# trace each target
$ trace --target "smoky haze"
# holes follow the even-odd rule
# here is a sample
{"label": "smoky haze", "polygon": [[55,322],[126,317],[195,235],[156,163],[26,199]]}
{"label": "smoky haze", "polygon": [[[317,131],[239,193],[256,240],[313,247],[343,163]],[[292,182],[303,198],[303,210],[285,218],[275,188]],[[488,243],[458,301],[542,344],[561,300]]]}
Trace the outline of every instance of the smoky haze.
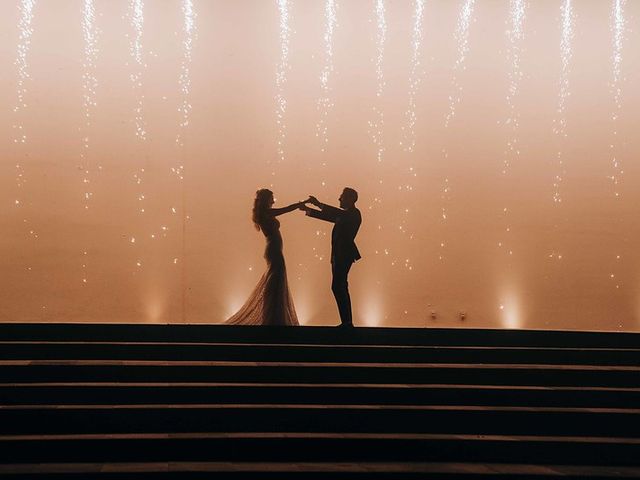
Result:
{"label": "smoky haze", "polygon": [[[0,125],[4,139],[0,144],[0,321],[147,322],[221,322],[239,308],[264,271],[264,238],[251,224],[251,205],[257,188],[271,188],[280,207],[312,195],[334,205],[344,185],[358,189],[363,223],[356,241],[363,257],[350,272],[355,325],[396,326],[640,330],[640,219],[640,140],[636,132],[640,121],[640,3],[635,1],[567,0],[288,1],[122,0],[6,1],[0,3]],[[330,226],[294,212],[281,218],[289,282],[302,325],[337,325],[338,315],[330,290]]]}

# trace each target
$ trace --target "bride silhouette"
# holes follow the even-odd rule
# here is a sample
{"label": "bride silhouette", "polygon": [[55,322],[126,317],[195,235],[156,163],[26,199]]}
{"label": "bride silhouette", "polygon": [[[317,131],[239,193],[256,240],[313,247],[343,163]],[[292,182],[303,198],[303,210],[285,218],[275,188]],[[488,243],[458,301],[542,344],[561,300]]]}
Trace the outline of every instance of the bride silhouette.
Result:
{"label": "bride silhouette", "polygon": [[282,208],[273,208],[274,200],[273,192],[267,189],[261,189],[256,192],[253,209],[252,220],[257,230],[262,232],[266,239],[266,247],[264,256],[267,263],[267,269],[259,281],[254,290],[240,310],[228,319],[225,323],[236,325],[259,325],[282,326],[299,325],[293,301],[289,291],[285,263],[283,255],[283,243],[280,231],[280,223],[276,217],[303,207],[304,202],[298,202]]}

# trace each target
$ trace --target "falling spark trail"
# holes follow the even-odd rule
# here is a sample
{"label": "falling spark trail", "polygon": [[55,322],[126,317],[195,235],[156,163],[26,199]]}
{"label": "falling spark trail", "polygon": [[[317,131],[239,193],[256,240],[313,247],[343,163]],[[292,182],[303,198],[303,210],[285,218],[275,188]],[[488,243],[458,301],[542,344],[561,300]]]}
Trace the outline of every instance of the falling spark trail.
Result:
{"label": "falling spark trail", "polygon": [[[90,135],[92,115],[96,104],[96,92],[98,83],[96,75],[96,65],[98,49],[97,45],[99,33],[95,23],[96,14],[93,0],[84,0],[82,12],[82,28],[84,43],[84,50],[82,84],[84,121],[84,125],[81,129],[82,135],[82,150],[80,154],[81,166],[83,173],[84,196],[83,200],[85,210],[89,210],[89,203],[92,197],[90,171],[87,158],[90,145]],[[88,249],[84,248],[82,254],[82,269],[83,275],[82,284],[87,285],[87,275]]]}
{"label": "falling spark trail", "polygon": [[507,144],[508,150],[505,156],[502,173],[506,174],[510,166],[510,160],[519,156],[520,152],[518,146],[517,132],[519,128],[519,121],[520,115],[516,108],[515,100],[519,93],[523,73],[521,67],[521,62],[522,42],[524,38],[524,24],[526,13],[526,4],[525,0],[510,0],[510,24],[507,33],[508,41],[507,56],[510,67],[508,73],[508,79],[509,85],[506,99],[509,111],[506,123],[510,131],[510,137]]}
{"label": "falling spark trail", "polygon": [[[521,64],[522,43],[524,39],[524,24],[526,16],[527,0],[510,0],[510,19],[507,31],[507,58],[509,66],[508,75],[508,90],[506,98],[508,109],[508,117],[506,121],[506,126],[508,130],[507,150],[505,151],[502,170],[502,175],[506,177],[509,173],[512,161],[520,156],[518,133],[520,115],[517,109],[515,100],[519,93],[523,75]],[[509,214],[508,206],[503,206],[502,214],[506,223],[505,232],[510,233],[511,229],[508,218]],[[503,240],[497,245],[501,247],[506,246]],[[510,248],[507,253],[513,254]]]}
{"label": "falling spark trail", "polygon": [[421,49],[423,37],[422,28],[425,0],[415,0],[414,23],[412,37],[412,45],[411,66],[409,80],[408,108],[405,114],[407,124],[402,127],[402,140],[400,144],[406,152],[413,152],[415,145],[416,104],[416,97],[418,89],[422,79],[422,71],[420,59]]}
{"label": "falling spark trail", "polygon": [[89,132],[91,128],[91,123],[93,111],[96,105],[95,97],[98,83],[95,72],[96,70],[98,30],[95,24],[95,8],[93,0],[84,0],[82,22],[82,28],[84,40],[83,81],[83,104],[84,118],[83,141],[83,149],[80,155],[83,164],[82,167],[84,174],[83,182],[85,186],[84,199],[84,208],[88,209],[91,198],[93,194],[90,190],[90,172],[87,162],[88,151],[90,144]]}
{"label": "falling spark trail", "polygon": [[287,73],[289,69],[289,44],[290,40],[289,11],[289,0],[278,0],[278,7],[280,16],[279,20],[280,60],[277,67],[276,78],[276,120],[278,132],[277,143],[277,152],[279,161],[285,160],[284,143],[286,132],[285,117],[287,106],[287,101],[284,92],[285,85],[287,81]]}
{"label": "falling spark trail", "polygon": [[[441,196],[442,205],[441,210],[441,222],[444,228],[447,222],[448,215],[446,206],[450,200],[450,184],[448,178],[444,178],[442,191]],[[440,241],[439,260],[443,261],[445,258],[446,242],[444,238]],[[445,159],[448,157],[447,151],[443,152]]]}
{"label": "falling spark trail", "polygon": [[[190,123],[190,115],[192,108],[190,101],[191,85],[191,70],[193,47],[196,31],[196,23],[197,14],[194,8],[193,0],[182,0],[181,8],[183,16],[183,38],[182,43],[183,55],[179,79],[180,92],[182,97],[182,101],[178,109],[181,117],[175,143],[181,150],[183,158],[180,163],[171,168],[171,172],[180,183],[181,214],[181,263],[181,321],[186,322],[186,297],[187,293],[186,272],[186,223],[188,219],[186,200],[186,191],[184,181],[185,170],[184,161],[186,154],[185,140],[187,129]],[[172,206],[170,211],[174,214],[178,213],[176,207]]]}
{"label": "falling spark trail", "polygon": [[621,79],[621,74],[622,54],[626,21],[624,15],[624,8],[626,5],[626,0],[614,0],[611,16],[611,26],[613,37],[613,44],[612,65],[613,69],[612,82],[611,86],[613,95],[614,107],[611,117],[613,125],[613,135],[614,139],[610,145],[612,160],[612,173],[609,177],[614,187],[614,193],[615,197],[620,197],[618,186],[624,173],[621,167],[619,158],[615,150],[617,146],[617,123],[621,108],[621,98],[622,94]]}
{"label": "falling spark trail", "polygon": [[475,0],[465,0],[458,19],[455,35],[458,46],[457,57],[454,65],[452,82],[453,88],[453,92],[449,97],[449,110],[446,116],[445,123],[445,127],[448,127],[456,113],[456,109],[461,100],[462,90],[459,79],[460,73],[466,69],[466,61],[469,49],[469,31],[475,5]]}
{"label": "falling spark trail", "polygon": [[384,52],[386,39],[387,27],[385,16],[385,7],[384,0],[376,0],[375,8],[376,20],[376,47],[375,68],[377,84],[376,93],[376,101],[373,107],[373,113],[374,119],[369,121],[369,130],[373,142],[377,147],[377,160],[381,163],[385,149],[383,144],[384,114],[381,108],[380,103],[384,91],[385,83],[383,68]]}
{"label": "falling spark trail", "polygon": [[[422,80],[423,71],[421,61],[421,48],[423,35],[422,31],[423,27],[423,23],[425,0],[414,0],[413,27],[411,44],[412,44],[410,65],[408,92],[408,105],[405,115],[405,123],[401,128],[401,139],[399,144],[405,152],[413,152],[416,143],[415,136],[416,112],[416,98],[419,86]],[[406,172],[410,180],[399,187],[404,193],[410,193],[413,189],[412,181],[417,175],[413,166],[409,165]],[[408,234],[410,240],[414,235],[408,232],[408,226],[409,208],[404,208],[399,225],[399,229],[402,234]],[[413,270],[407,261],[405,265],[409,270]]]}
{"label": "falling spark trail", "polygon": [[[31,39],[33,32],[32,24],[34,14],[35,0],[23,0],[18,4],[19,18],[18,22],[19,36],[15,64],[17,68],[17,78],[16,103],[13,109],[17,121],[13,125],[13,139],[15,144],[26,144],[27,137],[23,123],[24,111],[27,107],[26,98],[27,91],[26,82],[30,77],[28,65],[28,56],[31,44]],[[26,182],[25,169],[18,159],[15,166],[16,168],[16,185],[19,191],[21,191]],[[18,197],[14,201],[14,205],[19,209],[26,203],[23,198]],[[34,238],[38,237],[37,233],[30,227],[28,229],[30,235]],[[27,218],[22,218],[25,225],[30,223]]]}
{"label": "falling spark trail", "polygon": [[[613,40],[612,67],[612,74],[611,87],[613,98],[613,110],[611,114],[611,119],[613,128],[612,135],[612,140],[610,145],[611,159],[611,166],[612,172],[609,178],[612,181],[614,197],[618,200],[621,196],[619,188],[624,172],[620,163],[618,148],[618,120],[622,106],[622,79],[621,70],[624,38],[626,23],[624,12],[626,4],[626,0],[613,0],[613,5],[611,15],[611,28]],[[618,251],[613,262],[612,272],[609,277],[617,290],[622,286],[619,273],[620,260],[622,256]],[[619,249],[620,242],[617,243]]]}
{"label": "falling spark trail", "polygon": [[[143,55],[143,44],[142,44],[144,21],[144,0],[130,0],[128,16],[133,32],[130,42],[130,53],[133,63],[133,71],[130,75],[130,78],[136,98],[134,112],[135,134],[138,139],[142,140],[146,140],[146,133],[143,112],[142,75],[145,66]],[[137,201],[137,211],[142,216],[145,212],[145,195],[142,189],[141,185],[143,181],[145,169],[139,167],[133,175],[133,179],[138,186]],[[132,237],[132,243],[135,243],[135,237]]]}
{"label": "falling spark trail", "polygon": [[325,31],[324,35],[325,57],[325,64],[320,76],[321,88],[321,95],[317,103],[317,107],[320,114],[320,118],[316,126],[316,136],[320,138],[322,143],[321,151],[324,152],[328,141],[327,128],[327,119],[329,111],[334,105],[330,97],[331,91],[329,80],[334,70],[333,57],[333,41],[334,31],[337,25],[336,16],[337,4],[335,0],[326,0],[325,7]]}
{"label": "falling spark trail", "polygon": [[[33,32],[32,24],[33,18],[33,12],[35,5],[35,0],[22,0],[19,5],[18,9],[20,14],[18,23],[19,33],[19,39],[15,64],[18,70],[17,93],[16,104],[13,109],[16,114],[18,114],[27,107],[25,98],[27,93],[26,82],[30,77],[27,60],[31,44],[31,39]],[[24,132],[24,126],[20,122],[13,125],[14,131],[14,143],[25,143],[27,138]]]}
{"label": "falling spark trail", "polygon": [[141,91],[142,87],[142,76],[145,66],[143,56],[143,50],[142,43],[144,20],[144,0],[131,0],[129,14],[129,19],[134,32],[130,44],[130,52],[134,65],[134,70],[130,77],[137,98],[135,108],[135,120],[136,136],[142,140],[146,140],[146,134],[145,123],[143,115],[143,106],[144,96]]}
{"label": "falling spark trail", "polygon": [[[465,0],[458,17],[455,38],[457,42],[457,57],[453,68],[452,87],[452,92],[449,98],[449,109],[446,115],[444,125],[447,129],[456,113],[456,109],[461,100],[462,92],[462,87],[458,77],[466,68],[466,61],[469,50],[469,32],[475,5],[475,0]],[[448,178],[445,178],[441,197],[442,201],[442,221],[445,226],[447,222],[447,205],[450,199],[450,184]],[[440,243],[441,248],[439,258],[444,261],[445,240]],[[445,163],[448,163],[449,154],[447,148],[443,148],[442,152]]]}
{"label": "falling spark trail", "polygon": [[178,133],[176,139],[178,146],[184,147],[184,137],[185,131],[190,122],[190,114],[192,107],[190,102],[192,54],[195,31],[195,24],[196,14],[193,5],[193,0],[183,0],[182,5],[182,11],[184,19],[183,28],[183,42],[182,40],[183,55],[179,79],[180,92],[182,97],[182,101],[178,109],[181,116]]}
{"label": "falling spark trail", "polygon": [[[575,18],[573,10],[572,0],[564,0],[561,10],[561,15],[562,31],[560,48],[561,52],[561,65],[560,86],[557,110],[557,117],[555,121],[554,132],[560,142],[567,136],[566,129],[567,122],[566,115],[566,104],[567,100],[570,95],[570,85],[569,81],[570,67],[573,53],[572,50],[572,42],[574,35],[574,24]],[[560,148],[557,153],[556,160],[556,172],[553,186],[554,188],[553,199],[556,204],[562,202],[561,187],[564,174],[563,150]]]}

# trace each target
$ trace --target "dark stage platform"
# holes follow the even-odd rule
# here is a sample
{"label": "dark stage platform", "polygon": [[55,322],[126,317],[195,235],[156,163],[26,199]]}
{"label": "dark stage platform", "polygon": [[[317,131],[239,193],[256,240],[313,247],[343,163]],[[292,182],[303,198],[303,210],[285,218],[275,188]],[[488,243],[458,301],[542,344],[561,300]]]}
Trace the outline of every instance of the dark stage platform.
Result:
{"label": "dark stage platform", "polygon": [[640,334],[577,332],[450,329],[345,329],[324,327],[272,328],[200,325],[44,324],[0,324],[0,476],[21,478],[36,474],[49,478],[212,478],[216,471],[227,477],[275,478],[362,478],[491,477],[531,479],[558,476],[580,478],[640,477]]}

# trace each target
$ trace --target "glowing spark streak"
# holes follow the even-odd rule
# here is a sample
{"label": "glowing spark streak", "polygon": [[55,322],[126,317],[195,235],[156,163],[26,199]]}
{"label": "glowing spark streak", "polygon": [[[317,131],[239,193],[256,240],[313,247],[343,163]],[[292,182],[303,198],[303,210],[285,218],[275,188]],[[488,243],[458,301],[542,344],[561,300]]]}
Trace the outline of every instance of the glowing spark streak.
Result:
{"label": "glowing spark streak", "polygon": [[449,109],[445,121],[445,127],[449,126],[450,122],[456,114],[456,106],[461,102],[462,88],[459,82],[459,74],[466,69],[466,60],[469,49],[469,31],[475,5],[475,0],[466,0],[459,14],[455,36],[458,46],[458,53],[456,61],[454,65],[452,82],[453,88],[453,93],[449,97]]}
{"label": "glowing spark streak", "polygon": [[[442,204],[441,213],[441,220],[443,227],[447,221],[447,214],[446,205],[450,199],[450,187],[449,182],[447,178],[444,179],[442,194],[441,195]],[[439,260],[445,260],[445,255],[446,243],[443,238],[440,243]]]}
{"label": "glowing spark streak", "polygon": [[[16,99],[16,104],[13,109],[18,119],[17,123],[13,125],[15,143],[26,143],[27,137],[24,131],[24,127],[19,119],[22,115],[21,113],[27,106],[25,98],[27,92],[26,81],[30,78],[27,59],[31,43],[31,39],[33,32],[32,23],[35,0],[24,0],[19,3],[18,9],[20,14],[18,23],[19,33],[19,38],[15,63],[18,72]],[[20,189],[25,185],[25,172],[23,167],[20,163],[16,163],[16,185]],[[15,199],[14,205],[19,208],[25,203],[19,199]],[[30,234],[37,239],[37,234],[30,228]],[[23,218],[24,223],[29,223],[29,219]]]}
{"label": "glowing spark streak", "polygon": [[[456,107],[460,103],[462,94],[462,87],[459,81],[459,76],[466,68],[466,60],[469,50],[469,30],[473,15],[475,4],[475,0],[466,0],[459,14],[455,36],[457,43],[457,57],[453,68],[452,87],[453,92],[449,97],[449,107],[444,124],[446,129],[456,114]],[[450,198],[450,184],[446,177],[443,189],[442,200],[442,221],[444,225],[447,221],[447,213],[446,206]],[[445,248],[444,239],[441,243],[441,252],[439,258],[444,259],[443,249]],[[448,157],[448,150],[444,147],[443,154],[446,163]]]}
{"label": "glowing spark streak", "polygon": [[400,144],[407,152],[413,152],[415,145],[416,104],[416,97],[418,89],[422,79],[422,72],[419,70],[421,66],[420,59],[421,48],[423,36],[422,30],[423,16],[425,0],[415,0],[414,24],[412,36],[412,47],[411,66],[409,78],[409,91],[408,108],[405,114],[406,118],[406,125],[402,127],[402,140]]}
{"label": "glowing spark streak", "polygon": [[[90,145],[89,140],[89,132],[91,125],[92,112],[96,104],[95,99],[98,82],[95,73],[96,68],[98,32],[95,22],[95,8],[93,0],[85,0],[83,5],[82,26],[84,41],[83,82],[83,106],[85,121],[85,130],[83,140],[83,150],[80,156],[86,163],[86,153]],[[84,207],[88,210],[88,204],[93,194],[89,190],[90,179],[88,166],[86,164],[82,166],[84,173],[83,182],[85,186],[84,199]]]}
{"label": "glowing spark streak", "polygon": [[[182,101],[178,111],[181,115],[178,131],[175,142],[185,154],[185,138],[186,130],[190,123],[190,113],[192,109],[190,102],[192,53],[194,40],[196,33],[196,26],[195,21],[197,17],[193,4],[193,0],[182,0],[183,24],[183,39],[182,43],[183,55],[179,80],[180,92],[182,96]],[[180,182],[182,210],[181,241],[181,252],[182,256],[181,267],[181,313],[182,321],[186,321],[186,297],[187,293],[186,274],[186,223],[189,218],[187,214],[186,195],[184,181],[184,164],[170,169]],[[172,213],[177,213],[175,207],[171,207]]]}
{"label": "glowing spark streak", "polygon": [[[28,64],[27,60],[33,32],[32,24],[33,18],[33,11],[35,4],[35,0],[23,0],[18,6],[20,14],[18,25],[19,31],[19,39],[15,64],[18,70],[17,93],[17,102],[14,108],[16,114],[27,107],[25,100],[26,92],[27,94],[26,82],[29,77]],[[17,124],[12,127],[17,131],[13,141],[16,143],[25,143],[27,138],[22,124]]]}
{"label": "glowing spark streak", "polygon": [[[617,137],[617,131],[616,126],[621,108],[621,97],[622,93],[621,82],[621,71],[622,55],[624,36],[626,21],[624,17],[624,8],[627,0],[614,0],[613,9],[611,15],[613,39],[613,53],[612,57],[613,69],[612,88],[614,104],[614,110],[611,116],[614,127],[613,136]],[[624,171],[621,168],[619,159],[615,152],[616,143],[611,143],[610,148],[612,151],[612,162],[613,174],[609,177],[615,187],[614,196],[619,197],[620,193],[617,189]]]}
{"label": "glowing spark streak", "polygon": [[320,113],[320,118],[316,126],[316,136],[320,137],[322,142],[321,150],[323,153],[328,142],[327,127],[327,122],[328,112],[334,105],[330,97],[331,89],[329,85],[329,79],[334,70],[333,59],[333,41],[334,31],[337,25],[336,16],[337,5],[335,0],[326,0],[325,7],[325,32],[324,36],[325,52],[325,64],[320,76],[321,88],[321,96],[317,103],[317,107]]}
{"label": "glowing spark streak", "polygon": [[182,7],[182,11],[184,16],[183,31],[183,40],[182,44],[183,50],[183,56],[179,78],[180,91],[182,95],[182,102],[178,110],[181,115],[178,134],[176,138],[176,143],[180,146],[184,146],[184,131],[189,124],[192,107],[190,101],[191,79],[191,72],[192,54],[195,31],[195,20],[197,16],[194,10],[192,0],[183,0]]}
{"label": "glowing spark streak", "polygon": [[[562,32],[560,48],[561,52],[561,68],[559,97],[557,109],[557,118],[555,121],[554,133],[561,140],[567,136],[566,131],[567,120],[566,119],[566,102],[570,94],[569,83],[570,66],[572,58],[572,42],[574,35],[574,24],[575,18],[573,10],[572,0],[565,0],[561,9],[562,19]],[[557,154],[557,172],[554,179],[554,188],[553,199],[555,203],[561,203],[562,199],[560,191],[560,187],[563,180],[564,170],[564,164],[562,156],[562,150],[560,149]]]}
{"label": "glowing spark streak", "polygon": [[526,5],[525,0],[510,0],[510,17],[511,21],[507,32],[508,42],[508,46],[507,55],[510,66],[508,74],[509,87],[506,99],[509,110],[509,116],[506,122],[511,131],[511,137],[507,144],[509,150],[503,164],[503,174],[506,174],[510,166],[510,157],[515,157],[519,156],[517,133],[519,126],[519,113],[516,109],[515,100],[520,90],[520,85],[523,75],[521,67],[521,53],[522,49],[521,44],[524,38],[524,24],[526,12]]}
{"label": "glowing spark streak", "polygon": [[144,97],[141,92],[142,84],[142,72],[145,67],[143,57],[142,42],[144,19],[144,0],[131,0],[130,6],[129,19],[134,32],[130,45],[130,53],[135,65],[135,71],[130,75],[130,79],[137,97],[135,109],[135,116],[136,136],[143,140],[146,140],[146,132],[143,114],[143,101]]}
{"label": "glowing spark streak", "polygon": [[[624,8],[626,4],[626,0],[614,0],[614,5],[612,15],[612,25],[614,45],[613,60],[613,82],[615,87],[619,84],[621,75],[622,52],[622,48],[624,37],[624,33],[626,21],[624,17]],[[616,106],[620,106],[620,89],[614,89]]]}
{"label": "glowing spark streak", "polygon": [[375,67],[377,84],[376,95],[376,103],[373,107],[374,120],[369,121],[369,130],[373,142],[377,147],[377,159],[381,163],[384,151],[383,138],[382,140],[384,125],[384,114],[379,105],[380,100],[384,91],[385,83],[383,68],[384,55],[384,51],[386,39],[387,27],[385,16],[385,7],[384,0],[376,0],[375,8],[377,29],[376,34],[376,48],[377,54],[375,60]]}
{"label": "glowing spark streak", "polygon": [[[510,0],[510,21],[507,36],[508,43],[507,52],[507,57],[510,67],[508,73],[508,90],[506,98],[509,111],[506,123],[509,133],[502,171],[503,176],[507,175],[510,169],[512,160],[519,157],[520,153],[518,145],[518,132],[520,115],[516,108],[515,99],[519,95],[521,81],[523,77],[521,66],[522,41],[524,40],[524,24],[527,5],[525,0]],[[508,221],[509,209],[505,206],[502,210],[502,214],[507,224],[505,231],[510,233],[511,229]],[[499,242],[499,247],[503,246],[505,242]],[[512,254],[511,250],[507,251]]]}
{"label": "glowing spark streak", "polygon": [[276,78],[276,121],[278,130],[277,147],[278,158],[281,161],[285,159],[284,148],[284,141],[286,134],[286,126],[284,121],[287,105],[287,101],[284,93],[284,89],[287,79],[287,73],[290,67],[288,62],[289,54],[290,33],[289,18],[289,4],[288,0],[278,0],[278,7],[280,16],[279,23],[280,32],[279,33],[281,56],[277,67]]}
{"label": "glowing spark streak", "polygon": [[[90,171],[86,163],[86,157],[90,144],[89,134],[93,109],[96,105],[95,99],[98,82],[95,74],[98,49],[97,45],[99,33],[95,23],[95,8],[93,0],[84,0],[82,12],[82,29],[84,41],[84,51],[82,83],[83,98],[84,124],[83,149],[79,155],[82,160],[83,180],[83,184],[85,188],[84,196],[84,208],[88,209],[91,198],[93,194],[90,190]],[[83,250],[83,255],[84,259],[82,264],[83,274],[82,284],[87,284],[87,271],[88,255],[87,250]]]}

